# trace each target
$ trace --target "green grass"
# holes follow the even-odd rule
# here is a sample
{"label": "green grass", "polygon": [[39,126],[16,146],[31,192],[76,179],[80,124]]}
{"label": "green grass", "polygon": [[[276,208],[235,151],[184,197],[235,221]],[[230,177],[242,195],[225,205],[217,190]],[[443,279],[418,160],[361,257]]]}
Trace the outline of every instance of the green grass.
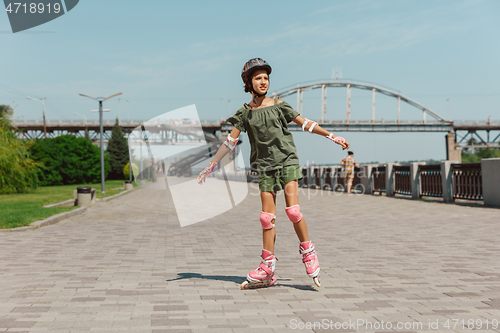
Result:
{"label": "green grass", "polygon": [[[109,181],[105,182],[105,193],[101,194],[101,184],[66,185],[60,186],[52,186],[40,187],[30,193],[16,194],[0,194],[0,229],[12,228],[26,226],[33,222],[47,218],[53,215],[79,208],[74,206],[70,207],[58,207],[44,208],[43,206],[57,203],[71,199],[73,199],[73,192],[79,186],[90,186],[96,189],[97,198],[102,198],[114,195],[124,190],[116,188],[123,188],[123,181],[118,180],[116,181]],[[134,187],[137,186],[134,182]]]}

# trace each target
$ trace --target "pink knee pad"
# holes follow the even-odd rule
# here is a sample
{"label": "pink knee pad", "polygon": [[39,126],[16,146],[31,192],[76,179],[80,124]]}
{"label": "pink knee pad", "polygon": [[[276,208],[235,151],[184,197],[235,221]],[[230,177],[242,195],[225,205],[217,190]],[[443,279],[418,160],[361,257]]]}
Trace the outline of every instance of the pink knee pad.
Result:
{"label": "pink knee pad", "polygon": [[260,217],[260,221],[264,230],[268,230],[274,228],[275,226],[276,225],[272,223],[272,220],[276,218],[276,216],[271,213],[265,212],[262,211]]}
{"label": "pink knee pad", "polygon": [[300,208],[298,204],[286,208],[285,211],[291,222],[296,223],[302,220],[303,216],[301,212],[300,213]]}

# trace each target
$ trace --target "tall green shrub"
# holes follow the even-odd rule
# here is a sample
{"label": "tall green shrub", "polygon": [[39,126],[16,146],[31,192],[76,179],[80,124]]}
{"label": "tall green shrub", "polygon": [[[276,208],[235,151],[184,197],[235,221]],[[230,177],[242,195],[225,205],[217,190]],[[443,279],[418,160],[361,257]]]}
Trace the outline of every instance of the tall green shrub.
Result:
{"label": "tall green shrub", "polygon": [[[122,180],[124,177],[123,170],[129,161],[129,151],[127,139],[125,137],[119,124],[117,119],[115,124],[112,130],[112,134],[108,144],[107,150],[110,160],[111,170],[109,176],[110,179]],[[128,175],[126,178],[128,179]]]}
{"label": "tall green shrub", "polygon": [[[101,179],[100,154],[100,148],[93,145],[90,141],[83,138],[78,138],[73,135],[64,135],[51,139],[36,140],[30,150],[34,159],[43,163],[42,169],[38,174],[41,184],[45,186],[52,185],[61,185],[91,183],[99,183]],[[110,171],[109,158],[105,154],[105,178]]]}
{"label": "tall green shrub", "polygon": [[20,140],[17,136],[19,133],[18,129],[10,124],[10,117],[12,114],[12,109],[6,105],[0,105],[0,193],[15,193],[26,192],[37,187],[38,183],[37,172],[40,164],[32,160],[29,155],[28,150],[33,141]]}
{"label": "tall green shrub", "polygon": [[471,162],[477,163],[486,158],[499,158],[500,156],[500,150],[498,149],[486,148],[475,148],[476,152],[470,153],[466,153],[462,152],[462,163],[473,163]]}

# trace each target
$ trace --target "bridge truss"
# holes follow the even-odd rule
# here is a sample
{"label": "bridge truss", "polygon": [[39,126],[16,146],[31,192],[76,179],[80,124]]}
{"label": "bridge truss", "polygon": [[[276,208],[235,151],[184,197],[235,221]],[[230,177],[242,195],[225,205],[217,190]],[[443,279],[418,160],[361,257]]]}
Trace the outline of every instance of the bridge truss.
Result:
{"label": "bridge truss", "polygon": [[[195,128],[191,125],[177,125],[171,122],[158,122],[152,123],[146,120],[133,120],[135,121],[120,122],[120,126],[126,138],[135,130],[146,124],[146,137],[151,144],[171,144],[187,142],[199,142],[203,140],[210,142],[214,142],[218,141],[217,132],[220,131],[220,122],[212,121],[206,121],[201,124],[204,136],[199,133],[195,133],[199,126]],[[26,121],[17,121],[14,125],[20,129],[22,138],[29,139],[44,139],[44,129],[48,138],[53,138],[62,135],[71,134],[80,137],[84,137],[87,130],[89,138],[96,143],[99,143],[100,131],[99,121],[87,122],[83,120],[62,120],[54,121],[48,120],[44,126],[42,122],[37,120]],[[107,119],[103,124],[103,135],[106,142],[111,138],[111,132],[115,122]]]}
{"label": "bridge truss", "polygon": [[422,111],[423,123],[427,122],[427,115],[432,116],[436,121],[446,123],[446,122],[450,123],[435,112],[421,104],[405,96],[398,92],[380,86],[375,84],[349,80],[345,81],[335,80],[333,81],[324,81],[300,85],[282,91],[274,94],[274,96],[281,98],[296,94],[297,96],[297,111],[302,115],[303,92],[310,90],[321,89],[322,95],[322,102],[321,107],[322,117],[321,122],[325,124],[326,108],[327,88],[347,88],[347,123],[350,123],[351,103],[351,89],[354,88],[356,89],[372,91],[372,117],[371,122],[375,123],[375,103],[376,93],[380,93],[387,96],[395,98],[398,100],[398,114],[397,123],[401,123],[401,110],[400,106],[402,101]]}
{"label": "bridge truss", "polygon": [[[337,132],[349,131],[378,132],[445,132],[454,134],[454,148],[479,147],[486,147],[499,148],[500,130],[500,122],[475,123],[455,123],[442,117],[434,111],[420,103],[413,100],[396,91],[375,84],[349,80],[345,81],[334,80],[309,83],[292,87],[272,94],[278,98],[282,98],[296,94],[297,98],[297,111],[302,115],[303,97],[304,91],[320,89],[322,93],[321,104],[321,119],[316,119],[320,125],[328,131]],[[61,121],[49,121],[44,125],[39,121],[22,121],[15,124],[22,132],[23,138],[43,138],[45,129],[49,138],[65,134],[71,134],[84,137],[86,129],[89,133],[89,138],[95,142],[99,137],[99,125],[97,121],[92,122],[78,121],[73,120]],[[201,141],[201,137],[192,136],[186,126],[169,123],[159,123],[152,126],[148,125],[145,132],[148,140],[151,144],[159,144],[196,141]],[[327,88],[347,88],[347,116],[345,121],[326,121]],[[350,120],[351,106],[351,89],[356,89],[372,91],[372,105],[371,120],[361,121],[354,121]],[[375,101],[377,92],[398,100],[397,121],[376,121],[375,116]],[[233,125],[223,121],[203,121],[201,124],[206,142],[217,142],[221,132],[226,132],[232,129]],[[422,113],[422,122],[401,120],[401,102],[406,103]],[[148,122],[139,120],[119,123],[126,137],[135,129]],[[109,140],[114,122],[108,120],[103,124],[105,140]],[[294,131],[302,130],[292,122],[288,127]],[[470,138],[475,138],[476,142],[471,144]],[[432,120],[428,121],[427,116],[431,116]]]}

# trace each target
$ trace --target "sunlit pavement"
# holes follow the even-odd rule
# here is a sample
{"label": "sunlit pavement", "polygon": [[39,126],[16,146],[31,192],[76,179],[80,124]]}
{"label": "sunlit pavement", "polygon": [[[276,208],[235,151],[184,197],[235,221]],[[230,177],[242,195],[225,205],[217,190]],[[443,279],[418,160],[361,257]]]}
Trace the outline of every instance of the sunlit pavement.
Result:
{"label": "sunlit pavement", "polygon": [[128,194],[93,207],[83,214],[35,231],[0,233],[0,332],[239,332],[332,331],[466,332],[473,321],[475,329],[481,322],[483,331],[499,331],[492,328],[500,319],[500,209],[460,206],[367,195],[351,195],[311,190],[300,190],[300,207],[308,224],[310,237],[315,244],[320,259],[322,288],[317,288],[306,274],[298,250],[298,242],[291,223],[284,212],[284,196],[279,194],[277,204],[277,239],[276,248],[278,285],[267,289],[241,291],[239,287],[248,272],[258,267],[261,248],[260,201],[257,190],[251,185],[249,195],[236,208],[204,222],[180,228],[168,191],[137,189]]}

